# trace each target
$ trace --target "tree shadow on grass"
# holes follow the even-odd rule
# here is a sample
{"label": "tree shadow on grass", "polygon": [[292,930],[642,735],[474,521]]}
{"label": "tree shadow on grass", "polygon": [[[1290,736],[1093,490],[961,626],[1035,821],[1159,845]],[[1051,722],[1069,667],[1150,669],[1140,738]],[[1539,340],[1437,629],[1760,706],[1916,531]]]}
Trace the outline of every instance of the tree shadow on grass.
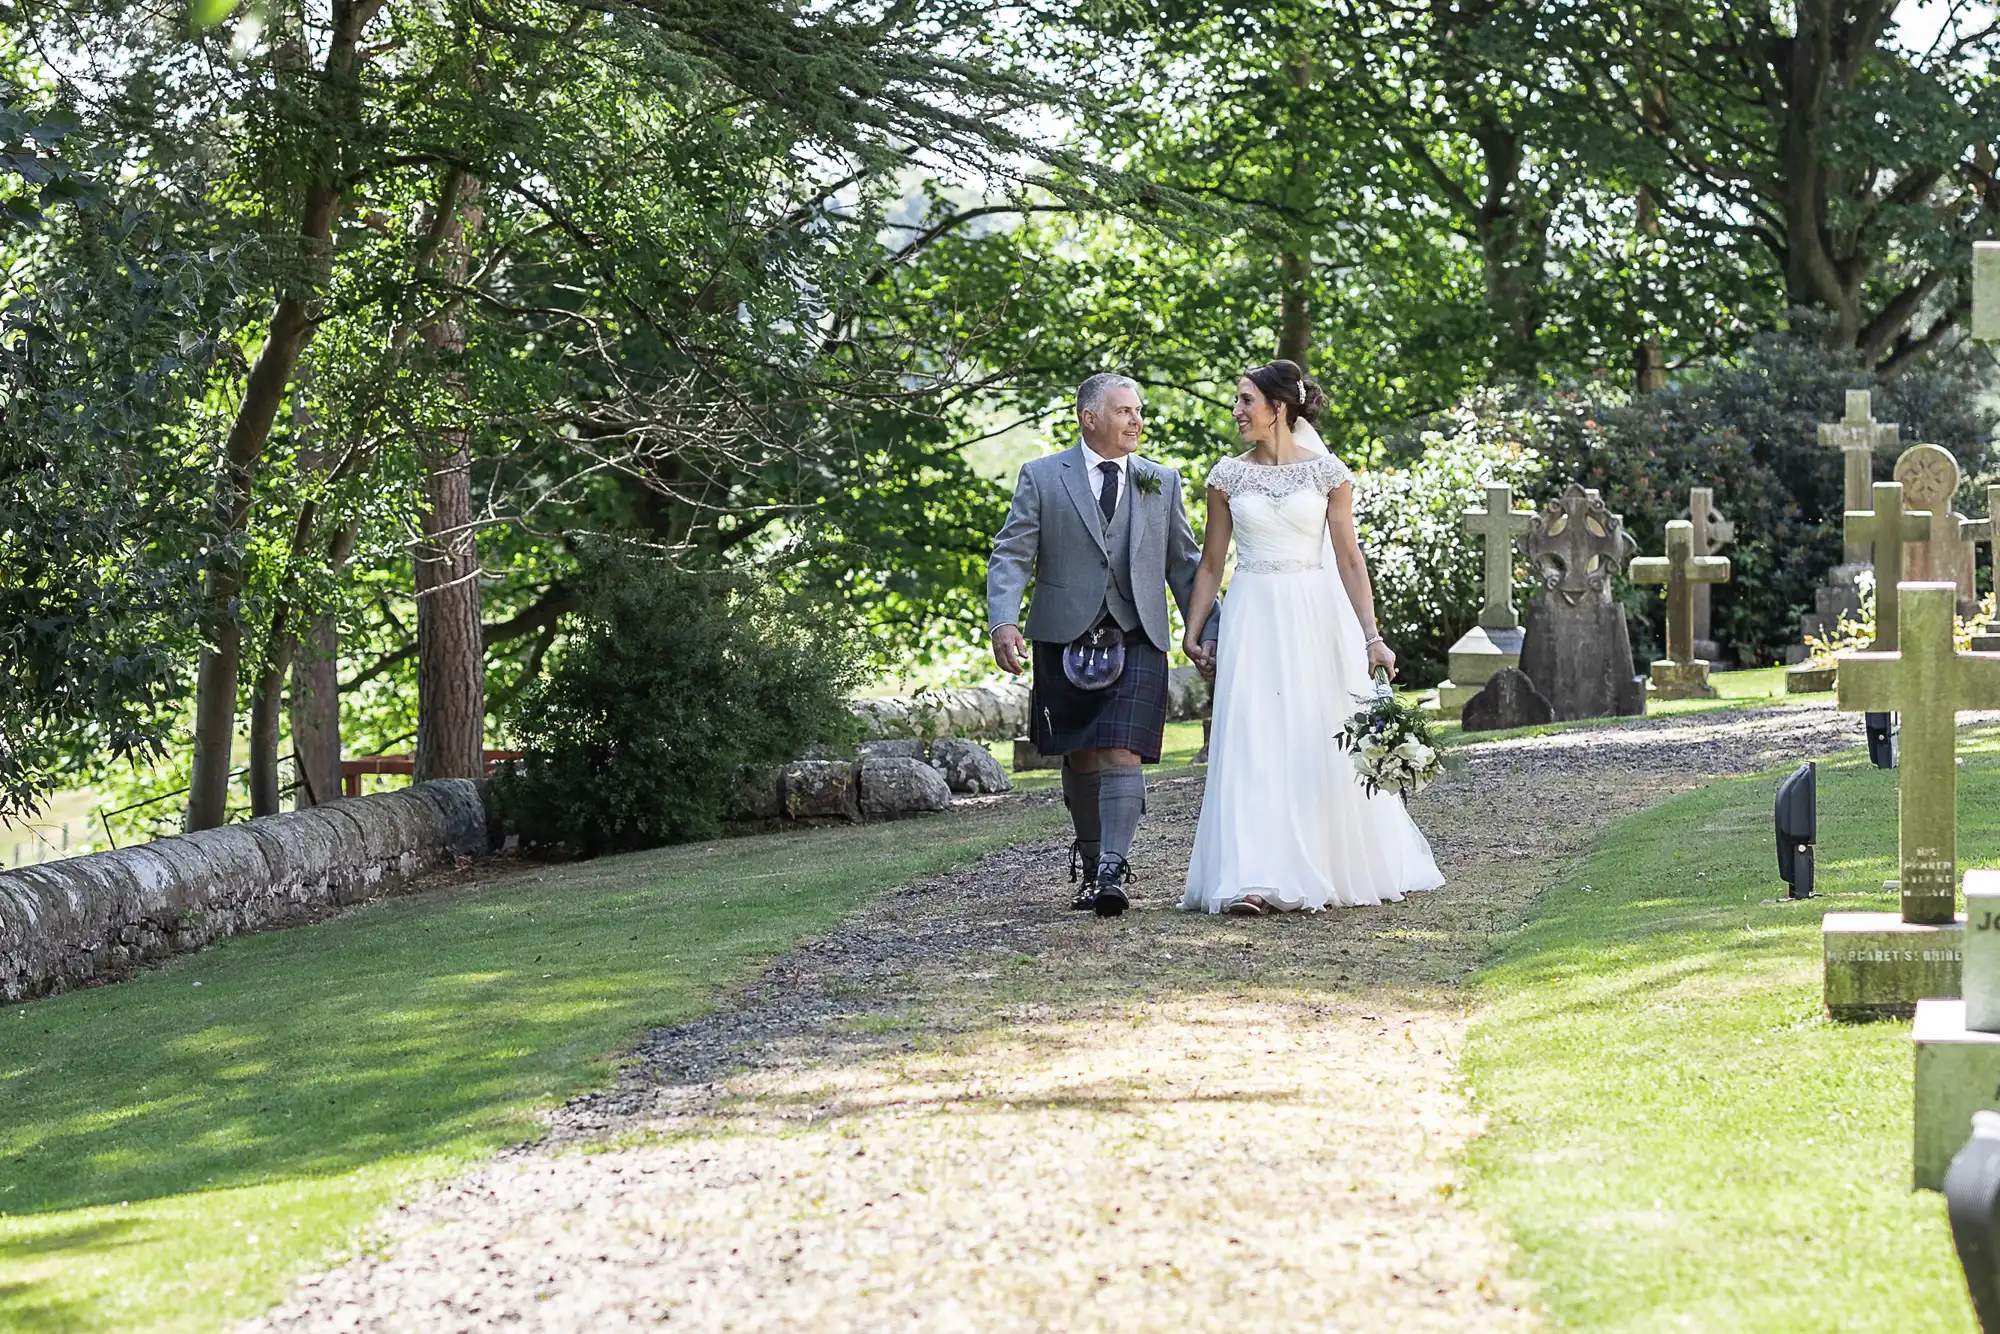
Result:
{"label": "tree shadow on grass", "polygon": [[536,1134],[536,1104],[606,1077],[611,1057],[644,1025],[700,1013],[722,989],[804,936],[826,928],[881,883],[930,873],[1015,837],[1046,815],[1019,805],[931,824],[922,836],[880,825],[767,836],[565,866],[500,882],[381,900],[317,926],[240,938],[117,985],[0,1010],[0,1211],[22,1215],[347,1172],[384,1159],[495,1148]]}

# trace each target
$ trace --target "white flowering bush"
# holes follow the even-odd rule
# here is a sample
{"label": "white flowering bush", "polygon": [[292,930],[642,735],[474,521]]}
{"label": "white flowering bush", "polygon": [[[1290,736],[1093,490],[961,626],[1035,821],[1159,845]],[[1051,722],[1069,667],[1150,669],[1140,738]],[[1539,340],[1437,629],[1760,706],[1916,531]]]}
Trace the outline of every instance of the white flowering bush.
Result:
{"label": "white flowering bush", "polygon": [[1445,763],[1431,723],[1423,711],[1397,698],[1384,681],[1366,706],[1351,717],[1336,738],[1337,743],[1352,754],[1356,770],[1369,796],[1388,790],[1407,796],[1420,792],[1445,772]]}
{"label": "white flowering bush", "polygon": [[[1379,629],[1398,654],[1400,675],[1407,681],[1429,684],[1443,678],[1448,647],[1476,622],[1481,600],[1482,547],[1463,527],[1463,510],[1484,503],[1484,487],[1490,483],[1512,483],[1518,508],[1540,493],[1545,466],[1542,454],[1532,446],[1544,429],[1530,411],[1513,411],[1471,395],[1451,410],[1431,419],[1414,441],[1400,442],[1402,453],[1413,445],[1420,451],[1411,463],[1374,469],[1357,477],[1354,502],[1358,535],[1369,565]],[[1533,589],[1524,562],[1517,562],[1516,600],[1522,607]]]}

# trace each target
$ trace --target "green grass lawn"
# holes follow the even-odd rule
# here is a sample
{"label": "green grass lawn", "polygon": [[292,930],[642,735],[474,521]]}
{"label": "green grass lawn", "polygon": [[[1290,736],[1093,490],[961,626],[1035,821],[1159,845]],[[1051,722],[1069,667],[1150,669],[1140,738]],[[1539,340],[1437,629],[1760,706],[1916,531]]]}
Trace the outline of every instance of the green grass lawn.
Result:
{"label": "green grass lawn", "polygon": [[[1488,1010],[1471,1035],[1463,1062],[1469,1088],[1491,1129],[1470,1153],[1473,1198],[1511,1233],[1540,1300],[1563,1328],[1627,1331],[1953,1331],[1973,1328],[1939,1196],[1910,1191],[1912,1057],[1907,1024],[1837,1025],[1821,1017],[1819,920],[1824,911],[1897,906],[1879,887],[1890,873],[1896,843],[1894,778],[1850,753],[1820,764],[1820,900],[1797,905],[1777,899],[1771,814],[1775,775],[1720,783],[1623,822],[1537,903],[1529,924],[1507,943],[1479,982]],[[1991,864],[2000,853],[2000,745],[1984,734],[1961,739],[1960,863]]]}
{"label": "green grass lawn", "polygon": [[0,1009],[0,1330],[210,1329],[268,1306],[294,1275],[348,1245],[397,1194],[537,1132],[536,1111],[610,1079],[615,1058],[642,1027],[684,1021],[714,1006],[721,991],[800,939],[827,929],[866,896],[1059,827],[1060,808],[1045,805],[933,819],[762,836],[552,868],[497,883],[376,901],[318,926],[240,938],[113,986]]}

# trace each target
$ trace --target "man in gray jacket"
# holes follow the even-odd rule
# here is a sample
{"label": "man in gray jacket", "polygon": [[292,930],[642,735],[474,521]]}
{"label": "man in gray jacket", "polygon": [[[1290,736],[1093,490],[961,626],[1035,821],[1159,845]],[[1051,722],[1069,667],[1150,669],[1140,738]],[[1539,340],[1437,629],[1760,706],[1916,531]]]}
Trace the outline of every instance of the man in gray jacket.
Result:
{"label": "man in gray jacket", "polygon": [[[1044,754],[1064,756],[1061,782],[1077,835],[1071,872],[1080,858],[1084,882],[1071,907],[1116,917],[1128,906],[1129,853],[1144,806],[1143,764],[1158,762],[1166,717],[1170,627],[1167,590],[1185,615],[1201,553],[1184,510],[1179,472],[1136,456],[1144,422],[1139,386],[1124,376],[1101,374],[1086,379],[1076,395],[1081,444],[1023,466],[1007,521],[995,539],[988,577],[989,632],[997,665],[1014,675],[1033,665],[1030,740]],[[1096,689],[1079,688],[1064,672],[1063,652],[1071,643],[1108,626],[1122,634],[1126,660],[1117,681]],[[1197,666],[1212,678],[1219,610],[1203,631],[1210,650]],[[1035,588],[1024,635],[1019,614],[1031,580]]]}

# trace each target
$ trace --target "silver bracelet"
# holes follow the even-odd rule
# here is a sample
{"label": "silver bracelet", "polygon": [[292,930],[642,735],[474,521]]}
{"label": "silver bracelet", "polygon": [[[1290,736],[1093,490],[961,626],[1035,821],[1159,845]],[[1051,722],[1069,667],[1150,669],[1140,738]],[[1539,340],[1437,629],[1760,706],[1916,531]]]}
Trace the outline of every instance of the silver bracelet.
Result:
{"label": "silver bracelet", "polygon": [[1379,643],[1387,643],[1382,636],[1379,634],[1365,641],[1364,648],[1372,646]]}

